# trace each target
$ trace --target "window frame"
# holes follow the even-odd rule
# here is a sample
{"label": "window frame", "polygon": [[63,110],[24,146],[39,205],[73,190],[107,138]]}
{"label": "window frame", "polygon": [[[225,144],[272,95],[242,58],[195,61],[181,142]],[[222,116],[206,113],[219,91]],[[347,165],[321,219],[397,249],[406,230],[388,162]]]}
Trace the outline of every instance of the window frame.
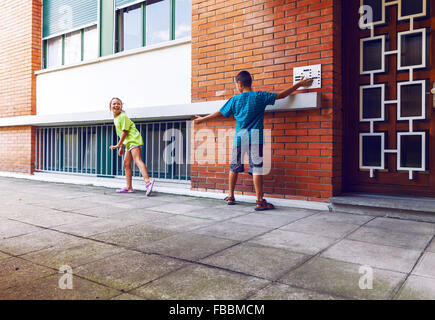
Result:
{"label": "window frame", "polygon": [[[142,46],[138,48],[150,46],[146,44],[147,38],[146,32],[147,32],[146,22],[146,18],[147,2],[149,2],[145,0],[135,1],[131,3],[121,6],[114,8],[114,22],[115,26],[114,31],[114,53],[116,54],[121,52],[130,51],[128,50],[124,50],[123,45],[123,38],[121,25],[121,21],[122,13],[127,9],[135,7],[140,5],[142,9],[141,12],[142,17],[141,21],[142,29],[141,27],[142,37]],[[169,37],[168,41],[177,40],[175,35],[176,29],[176,0],[169,0],[169,10],[168,14],[169,22]],[[157,2],[153,0],[151,4]]]}
{"label": "window frame", "polygon": [[[90,61],[84,59],[84,36],[85,30],[91,28],[95,27],[98,33],[99,28],[98,27],[98,23],[93,23],[88,25],[65,32],[65,33],[53,35],[42,39],[43,44],[43,48],[42,67],[43,70],[48,69],[72,65],[86,61]],[[81,48],[80,49],[81,52],[80,57],[80,61],[75,63],[69,64],[65,64],[65,39],[66,35],[77,32],[81,31],[80,32],[80,38],[81,36],[80,44]],[[61,60],[61,64],[53,67],[48,67],[48,63],[47,59],[48,55],[48,41],[52,39],[58,38],[61,37],[62,44],[61,49],[62,53],[61,54],[62,58]],[[99,47],[99,44],[96,45]]]}

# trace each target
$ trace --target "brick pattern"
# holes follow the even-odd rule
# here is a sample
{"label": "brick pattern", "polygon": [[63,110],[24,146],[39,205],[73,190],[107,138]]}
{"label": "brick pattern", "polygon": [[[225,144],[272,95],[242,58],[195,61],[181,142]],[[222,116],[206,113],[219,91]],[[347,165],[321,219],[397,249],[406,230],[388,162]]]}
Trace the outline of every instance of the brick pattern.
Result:
{"label": "brick pattern", "polygon": [[[0,79],[0,117],[12,117],[36,114],[36,78],[34,71],[40,69],[41,61],[41,30],[42,0],[1,0],[0,5],[0,21],[2,21],[2,31],[0,35]],[[0,128],[0,141],[10,149],[0,151],[0,170],[28,173],[32,172],[31,156],[33,150],[30,140],[33,131],[28,127],[22,128]],[[12,157],[17,158],[16,162],[12,161]],[[9,144],[9,140],[14,141]]]}
{"label": "brick pattern", "polygon": [[34,152],[30,152],[30,150],[35,150],[34,147],[34,128],[26,126],[28,127],[6,127],[0,128],[0,144],[3,146],[0,149],[0,171],[15,172],[29,174],[33,173],[35,157]]}
{"label": "brick pattern", "polygon": [[[285,89],[292,84],[293,68],[306,65],[322,64],[322,89],[317,90],[322,93],[321,107],[317,110],[267,113],[265,119],[265,129],[272,129],[272,173],[265,177],[265,196],[304,200],[324,201],[341,191],[342,154],[341,111],[341,59],[340,55],[341,11],[340,0],[276,0],[272,1],[246,0],[223,1],[219,0],[193,0],[192,37],[192,102],[230,99],[235,93],[234,76],[241,70],[249,70],[254,78],[254,89],[275,92]],[[194,190],[226,192],[228,185],[228,165],[202,165],[200,156],[194,159],[192,170],[192,186]],[[214,129],[216,136],[219,129],[235,127],[234,120],[220,119],[196,127],[195,132],[204,127]],[[251,177],[243,173],[239,178],[238,192],[244,194],[254,194]],[[227,153],[231,153],[229,144]]]}

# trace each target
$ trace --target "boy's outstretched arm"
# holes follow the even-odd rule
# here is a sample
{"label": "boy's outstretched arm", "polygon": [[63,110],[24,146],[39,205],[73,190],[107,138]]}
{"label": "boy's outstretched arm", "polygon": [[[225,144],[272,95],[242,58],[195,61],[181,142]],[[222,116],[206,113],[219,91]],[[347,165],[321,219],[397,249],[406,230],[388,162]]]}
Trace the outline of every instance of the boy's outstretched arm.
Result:
{"label": "boy's outstretched arm", "polygon": [[220,111],[218,111],[214,113],[203,117],[196,115],[193,119],[193,120],[195,124],[199,124],[203,122],[223,115],[222,114]]}
{"label": "boy's outstretched arm", "polygon": [[302,87],[306,87],[311,85],[313,81],[312,79],[306,79],[304,78],[291,87],[285,90],[278,93],[276,99],[281,99],[285,98],[295,91],[299,88]]}

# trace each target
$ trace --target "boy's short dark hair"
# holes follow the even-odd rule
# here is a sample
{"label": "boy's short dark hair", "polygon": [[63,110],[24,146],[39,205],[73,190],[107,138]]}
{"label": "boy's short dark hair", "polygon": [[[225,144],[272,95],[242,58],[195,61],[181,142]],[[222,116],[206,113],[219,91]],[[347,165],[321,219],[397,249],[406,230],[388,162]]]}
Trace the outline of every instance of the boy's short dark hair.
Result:
{"label": "boy's short dark hair", "polygon": [[240,82],[239,81],[242,83],[243,87],[251,87],[252,83],[252,78],[249,72],[247,71],[241,71],[236,77],[236,82]]}

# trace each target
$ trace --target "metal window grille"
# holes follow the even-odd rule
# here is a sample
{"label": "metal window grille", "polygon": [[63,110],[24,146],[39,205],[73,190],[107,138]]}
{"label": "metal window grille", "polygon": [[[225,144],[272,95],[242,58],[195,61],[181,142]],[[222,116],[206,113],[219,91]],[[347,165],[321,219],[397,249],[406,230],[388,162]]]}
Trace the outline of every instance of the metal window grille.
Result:
{"label": "metal window grille", "polygon": [[[108,148],[119,141],[113,124],[97,124],[99,125],[84,126],[42,127],[36,129],[35,144],[35,170],[39,172],[55,172],[109,177],[124,176],[123,158],[119,157],[116,151],[112,151]],[[191,132],[190,121],[183,120],[177,121],[155,122],[136,122],[136,127],[142,135],[144,142],[142,150],[142,159],[146,165],[150,177],[169,180],[185,181],[190,180],[190,136]],[[140,171],[132,162],[133,177],[141,177]]]}

